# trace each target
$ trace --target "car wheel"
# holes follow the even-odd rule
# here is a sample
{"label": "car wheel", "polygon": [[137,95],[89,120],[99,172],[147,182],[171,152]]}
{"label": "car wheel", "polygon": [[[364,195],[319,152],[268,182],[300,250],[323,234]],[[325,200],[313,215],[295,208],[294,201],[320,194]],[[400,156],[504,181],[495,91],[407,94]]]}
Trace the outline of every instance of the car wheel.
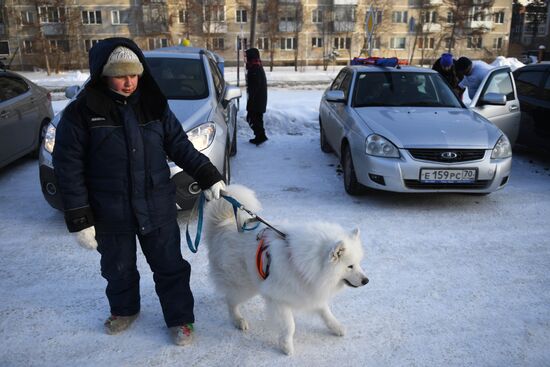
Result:
{"label": "car wheel", "polygon": [[326,137],[325,132],[321,123],[321,121],[319,118],[320,130],[320,144],[322,152],[326,153],[330,153],[334,151],[333,150],[326,140]]}
{"label": "car wheel", "polygon": [[349,145],[346,144],[342,156],[342,163],[344,174],[344,184],[346,192],[351,195],[361,195],[364,191],[364,186],[359,183],[357,179]]}
{"label": "car wheel", "polygon": [[[230,151],[230,156],[235,156],[237,153],[237,125],[235,120],[233,135],[233,138]],[[235,118],[236,120],[236,117]]]}
{"label": "car wheel", "polygon": [[224,159],[223,176],[225,184],[228,185],[230,184],[231,174],[229,153],[229,149],[228,149],[225,154]]}
{"label": "car wheel", "polygon": [[41,146],[46,134],[49,122],[48,120],[44,120],[41,124],[39,132],[38,141],[37,145],[35,149],[30,155],[34,158],[38,158]]}

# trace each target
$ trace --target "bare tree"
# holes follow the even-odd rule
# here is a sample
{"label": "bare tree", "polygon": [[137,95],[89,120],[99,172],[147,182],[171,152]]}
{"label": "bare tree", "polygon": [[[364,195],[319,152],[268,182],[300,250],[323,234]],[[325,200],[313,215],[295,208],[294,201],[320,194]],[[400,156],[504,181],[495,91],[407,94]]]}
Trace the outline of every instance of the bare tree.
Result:
{"label": "bare tree", "polygon": [[539,29],[540,24],[546,24],[548,13],[547,2],[543,0],[531,0],[526,6],[526,17],[525,21],[527,28],[531,35],[530,46],[535,47],[536,45]]}
{"label": "bare tree", "polygon": [[270,71],[273,71],[274,63],[274,57],[275,47],[278,42],[279,26],[279,0],[266,0],[264,4],[264,8],[263,15],[266,16],[259,19],[263,22],[264,20],[266,24],[266,35],[268,39],[270,67]]}

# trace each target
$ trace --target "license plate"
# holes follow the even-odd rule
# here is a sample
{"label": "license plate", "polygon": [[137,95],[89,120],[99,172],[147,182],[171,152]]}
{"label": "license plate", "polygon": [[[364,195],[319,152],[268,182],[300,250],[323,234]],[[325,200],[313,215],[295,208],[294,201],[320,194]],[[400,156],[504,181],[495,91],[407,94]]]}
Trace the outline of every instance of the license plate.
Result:
{"label": "license plate", "polygon": [[420,181],[424,183],[471,183],[475,182],[477,170],[475,169],[421,169],[420,176]]}

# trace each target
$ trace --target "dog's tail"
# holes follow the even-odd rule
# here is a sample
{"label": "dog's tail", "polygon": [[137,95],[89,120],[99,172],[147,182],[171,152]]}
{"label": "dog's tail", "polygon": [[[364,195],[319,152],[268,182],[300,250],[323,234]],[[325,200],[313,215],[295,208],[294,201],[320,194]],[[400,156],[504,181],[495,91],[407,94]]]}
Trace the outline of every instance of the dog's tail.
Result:
{"label": "dog's tail", "polygon": [[[226,199],[221,198],[219,199],[208,203],[205,210],[205,214],[208,225],[215,226],[224,225],[230,223],[234,225],[236,231],[235,216],[233,207]],[[231,196],[249,210],[255,213],[261,210],[261,204],[252,190],[242,185],[235,184],[227,186],[225,190],[228,196]],[[241,224],[251,217],[245,212],[239,209],[237,212]]]}

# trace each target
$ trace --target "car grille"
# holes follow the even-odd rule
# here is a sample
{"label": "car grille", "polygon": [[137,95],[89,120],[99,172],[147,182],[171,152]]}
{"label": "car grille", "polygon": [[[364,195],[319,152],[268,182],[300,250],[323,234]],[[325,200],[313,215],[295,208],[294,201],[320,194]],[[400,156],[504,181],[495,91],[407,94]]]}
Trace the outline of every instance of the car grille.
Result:
{"label": "car grille", "polygon": [[[481,149],[456,150],[454,149],[408,149],[409,153],[416,159],[421,160],[441,162],[451,163],[460,162],[479,160],[483,158],[485,154],[485,150]],[[443,158],[442,154],[447,152],[455,153],[457,157],[451,158]]]}
{"label": "car grille", "polygon": [[491,180],[479,180],[472,183],[423,183],[418,180],[404,180],[405,186],[412,189],[424,189],[428,190],[433,189],[462,189],[466,190],[471,189],[483,189],[489,186]]}

